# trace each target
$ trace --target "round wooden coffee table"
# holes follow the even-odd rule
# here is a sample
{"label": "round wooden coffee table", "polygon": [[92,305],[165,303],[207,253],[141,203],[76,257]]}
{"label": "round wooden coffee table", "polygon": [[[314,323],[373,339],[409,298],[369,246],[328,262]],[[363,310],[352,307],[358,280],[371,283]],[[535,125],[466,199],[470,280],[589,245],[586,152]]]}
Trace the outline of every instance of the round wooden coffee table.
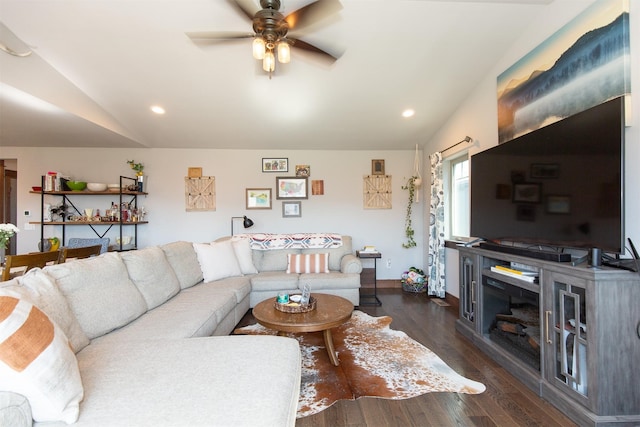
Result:
{"label": "round wooden coffee table", "polygon": [[354,308],[350,301],[339,296],[317,293],[311,294],[317,301],[315,310],[304,313],[287,313],[277,310],[274,306],[275,298],[271,298],[261,302],[253,308],[253,315],[259,323],[265,327],[278,331],[279,335],[289,332],[293,333],[322,331],[325,344],[331,363],[335,366],[339,365],[332,338],[331,329],[344,323],[350,319]]}

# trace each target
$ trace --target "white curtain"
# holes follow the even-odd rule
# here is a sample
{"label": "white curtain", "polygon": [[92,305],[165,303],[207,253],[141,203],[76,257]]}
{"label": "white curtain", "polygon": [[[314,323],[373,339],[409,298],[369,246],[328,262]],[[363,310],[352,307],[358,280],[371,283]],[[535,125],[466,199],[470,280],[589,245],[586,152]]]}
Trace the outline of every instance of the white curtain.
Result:
{"label": "white curtain", "polygon": [[444,219],[445,209],[443,185],[442,164],[442,152],[437,152],[430,155],[431,174],[430,195],[429,241],[429,249],[428,262],[429,272],[428,295],[433,295],[441,298],[445,298],[445,240]]}

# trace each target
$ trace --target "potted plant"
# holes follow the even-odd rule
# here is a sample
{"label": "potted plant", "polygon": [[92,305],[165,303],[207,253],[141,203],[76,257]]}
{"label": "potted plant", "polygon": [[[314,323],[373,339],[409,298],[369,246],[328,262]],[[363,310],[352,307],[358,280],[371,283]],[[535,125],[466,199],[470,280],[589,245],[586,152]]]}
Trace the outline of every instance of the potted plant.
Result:
{"label": "potted plant", "polygon": [[134,169],[137,179],[137,183],[138,191],[143,193],[144,173],[143,175],[144,165],[141,163],[137,163],[133,160],[128,160],[127,162],[130,166],[133,171]]}
{"label": "potted plant", "polygon": [[416,189],[420,183],[418,180],[420,180],[419,176],[411,176],[408,180],[406,185],[401,187],[404,190],[408,190],[409,194],[407,207],[406,211],[405,222],[405,235],[408,241],[401,245],[405,248],[409,248],[417,246],[414,237],[415,232],[412,226],[412,222],[411,218],[412,214],[412,206],[415,200],[416,193]]}

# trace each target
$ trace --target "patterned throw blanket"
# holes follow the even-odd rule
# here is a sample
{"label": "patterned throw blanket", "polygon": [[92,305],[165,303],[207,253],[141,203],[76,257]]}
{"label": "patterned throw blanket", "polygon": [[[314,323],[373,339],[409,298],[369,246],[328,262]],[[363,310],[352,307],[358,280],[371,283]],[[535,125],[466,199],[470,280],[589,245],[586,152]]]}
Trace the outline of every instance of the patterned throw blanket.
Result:
{"label": "patterned throw blanket", "polygon": [[249,238],[251,248],[258,250],[285,249],[332,248],[336,248],[342,246],[342,239],[340,234],[330,233],[304,233],[282,234],[274,234],[257,233],[253,234],[242,234],[241,237]]}

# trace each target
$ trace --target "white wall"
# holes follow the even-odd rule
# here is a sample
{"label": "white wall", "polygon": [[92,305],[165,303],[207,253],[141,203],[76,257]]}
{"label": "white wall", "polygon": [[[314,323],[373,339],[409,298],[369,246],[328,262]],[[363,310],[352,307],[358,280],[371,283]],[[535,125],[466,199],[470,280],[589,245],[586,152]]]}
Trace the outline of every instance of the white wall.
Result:
{"label": "white wall", "polygon": [[[25,230],[26,222],[40,220],[40,195],[29,193],[32,186],[40,185],[40,177],[48,171],[58,171],[75,179],[93,182],[116,183],[120,175],[133,176],[126,161],[131,159],[144,164],[149,196],[139,198],[138,204],[147,208],[149,224],[139,226],[139,246],[143,247],[177,240],[208,241],[230,233],[230,217],[247,215],[256,223],[248,232],[337,232],[353,236],[354,249],[367,245],[376,245],[383,255],[383,259],[378,261],[378,279],[399,279],[402,271],[413,265],[423,267],[423,200],[414,206],[413,220],[418,248],[404,249],[404,218],[408,193],[400,188],[412,173],[414,161],[414,151],[271,151],[223,150],[33,148],[0,147],[0,158],[17,158],[19,192],[18,197],[18,253],[36,251],[40,233],[39,225],[35,230]],[[281,201],[275,199],[275,177],[294,175],[295,164],[310,164],[311,178],[324,180],[325,196],[311,196],[302,202],[302,218],[282,218]],[[369,210],[363,208],[363,176],[371,173],[371,159],[385,159],[386,173],[392,176],[393,189],[392,210]],[[216,177],[216,212],[185,212],[185,178],[189,167],[203,167],[203,175]],[[245,188],[273,188],[273,210],[245,210]],[[261,173],[262,157],[288,157],[290,173]],[[104,211],[118,195],[74,198],[79,208],[88,207]],[[94,237],[88,227],[67,227],[66,237]],[[45,227],[45,237],[62,236],[59,226]],[[245,231],[238,220],[234,229],[236,233]],[[25,210],[31,210],[31,217],[23,216]],[[391,259],[391,269],[386,269],[387,259]],[[113,229],[106,237],[116,238]]]}
{"label": "white wall", "polygon": [[[561,2],[555,1],[543,10],[524,35],[515,41],[509,50],[464,102],[459,109],[432,139],[424,147],[425,155],[445,148],[469,135],[474,139],[474,143],[470,148],[470,155],[494,146],[498,143],[496,95],[496,80],[498,75],[521,58],[589,6],[594,0],[566,1]],[[626,171],[625,178],[626,192],[625,225],[626,237],[630,237],[635,242],[640,242],[640,224],[637,220],[637,214],[640,210],[640,199],[637,194],[640,183],[640,169],[635,166],[640,158],[640,97],[637,93],[640,87],[640,2],[630,1],[630,7],[632,90],[637,92],[631,97],[631,126],[626,129]],[[457,282],[447,280],[447,292],[458,296]],[[447,260],[447,269],[457,269],[457,264]],[[457,257],[457,251],[447,251],[447,256]]]}

